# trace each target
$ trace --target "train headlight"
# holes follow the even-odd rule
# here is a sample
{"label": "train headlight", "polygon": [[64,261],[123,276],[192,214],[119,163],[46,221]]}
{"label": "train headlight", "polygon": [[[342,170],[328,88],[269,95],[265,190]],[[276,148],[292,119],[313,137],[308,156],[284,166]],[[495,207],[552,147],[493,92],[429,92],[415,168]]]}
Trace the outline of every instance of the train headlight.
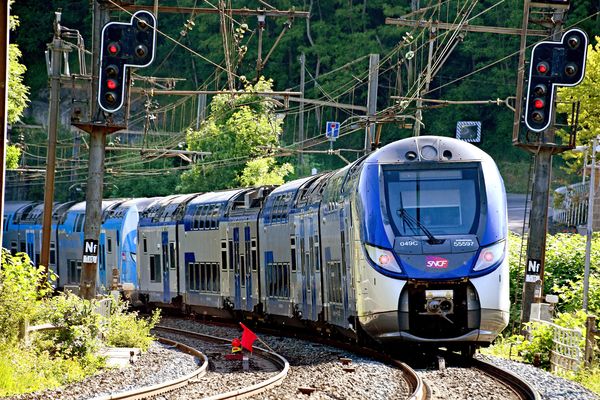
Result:
{"label": "train headlight", "polygon": [[474,267],[473,266],[473,271],[481,271],[486,269],[496,264],[501,260],[504,255],[505,251],[506,243],[505,241],[500,241],[490,246],[482,248],[476,263]]}
{"label": "train headlight", "polygon": [[366,244],[364,244],[368,256],[371,262],[384,269],[394,272],[398,273],[402,273],[402,270],[395,259],[394,255],[391,251],[379,248]]}

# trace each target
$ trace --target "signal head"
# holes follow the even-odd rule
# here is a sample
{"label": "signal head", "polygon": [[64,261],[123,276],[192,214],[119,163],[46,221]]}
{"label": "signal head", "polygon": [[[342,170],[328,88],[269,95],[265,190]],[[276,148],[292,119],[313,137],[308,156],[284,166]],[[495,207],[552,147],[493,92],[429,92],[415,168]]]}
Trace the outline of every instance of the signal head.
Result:
{"label": "signal head", "polygon": [[144,58],[146,57],[148,53],[148,47],[142,44],[138,44],[135,49],[135,53],[138,58]]}

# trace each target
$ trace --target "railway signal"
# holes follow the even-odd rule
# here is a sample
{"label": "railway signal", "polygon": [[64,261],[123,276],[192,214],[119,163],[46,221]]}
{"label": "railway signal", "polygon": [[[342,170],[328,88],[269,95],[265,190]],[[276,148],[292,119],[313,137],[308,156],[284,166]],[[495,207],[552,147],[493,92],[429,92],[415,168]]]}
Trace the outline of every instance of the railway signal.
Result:
{"label": "railway signal", "polygon": [[142,68],[151,64],[154,57],[156,38],[156,18],[148,11],[138,11],[132,17],[130,23],[112,22],[105,25],[102,30],[101,40],[98,100],[99,107],[106,112],[113,113],[117,111],[123,106],[126,95],[127,77],[127,71],[129,67]]}
{"label": "railway signal", "polygon": [[554,103],[555,86],[574,86],[580,83],[584,76],[588,40],[586,34],[579,29],[571,29],[564,34],[561,41],[544,41],[536,44],[533,48],[530,69],[525,111],[525,124],[531,131],[540,132],[548,128],[552,120],[552,114]]}

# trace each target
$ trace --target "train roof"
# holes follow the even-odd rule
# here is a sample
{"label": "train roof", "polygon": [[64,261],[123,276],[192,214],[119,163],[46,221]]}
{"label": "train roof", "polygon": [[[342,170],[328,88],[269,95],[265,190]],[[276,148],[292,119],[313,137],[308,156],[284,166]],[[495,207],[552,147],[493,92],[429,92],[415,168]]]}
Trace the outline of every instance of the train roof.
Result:
{"label": "train roof", "polygon": [[404,139],[391,143],[374,152],[365,159],[365,164],[378,163],[389,163],[419,161],[481,161],[490,158],[485,152],[470,143],[450,137],[434,136],[419,136]]}
{"label": "train roof", "polygon": [[294,180],[286,183],[274,189],[271,193],[271,195],[277,195],[277,194],[289,191],[297,191],[302,185],[311,180],[315,178],[315,176],[308,176],[310,177],[306,177]]}
{"label": "train roof", "polygon": [[201,194],[189,202],[190,205],[195,204],[215,203],[222,202],[226,202],[230,200],[234,197],[240,194],[247,189],[232,189],[234,190],[229,190],[214,192],[210,192]]}
{"label": "train roof", "polygon": [[6,201],[4,204],[4,215],[8,215],[16,213],[23,208],[29,205],[33,204],[33,202],[31,201]]}
{"label": "train roof", "polygon": [[[69,209],[69,212],[79,212],[83,211],[85,212],[86,207],[86,203],[87,202],[83,201],[75,204]],[[118,202],[122,202],[124,200],[122,199],[110,199],[108,200],[102,200],[102,203],[101,208],[103,211],[107,208],[113,205]]]}

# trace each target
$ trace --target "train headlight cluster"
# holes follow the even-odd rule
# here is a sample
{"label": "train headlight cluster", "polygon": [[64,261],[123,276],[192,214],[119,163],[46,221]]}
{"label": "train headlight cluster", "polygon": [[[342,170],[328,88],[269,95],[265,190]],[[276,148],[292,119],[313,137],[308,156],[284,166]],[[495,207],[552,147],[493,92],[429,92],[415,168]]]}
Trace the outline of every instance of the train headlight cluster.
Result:
{"label": "train headlight cluster", "polygon": [[500,241],[490,246],[482,248],[476,263],[474,267],[473,266],[473,271],[481,271],[486,269],[496,264],[501,260],[504,255],[505,251],[506,243],[505,241]]}
{"label": "train headlight cluster", "polygon": [[365,243],[365,247],[368,256],[371,262],[384,269],[394,272],[398,273],[402,273],[402,270],[398,264],[392,252],[391,251],[379,248],[366,244]]}

